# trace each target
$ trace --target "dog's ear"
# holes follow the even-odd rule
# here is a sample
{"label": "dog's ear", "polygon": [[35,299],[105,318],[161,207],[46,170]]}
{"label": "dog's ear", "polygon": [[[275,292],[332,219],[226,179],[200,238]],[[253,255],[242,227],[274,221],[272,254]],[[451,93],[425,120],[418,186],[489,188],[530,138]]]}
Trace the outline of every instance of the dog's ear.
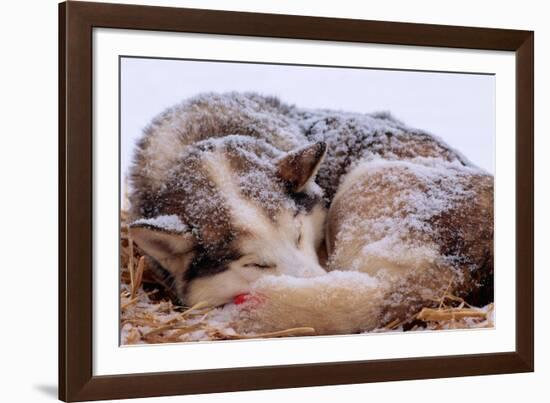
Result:
{"label": "dog's ear", "polygon": [[311,178],[315,176],[322,160],[326,152],[327,146],[325,142],[318,142],[290,152],[277,161],[277,174],[287,185],[289,191],[298,192],[302,190]]}
{"label": "dog's ear", "polygon": [[168,263],[173,260],[177,260],[189,252],[193,250],[195,243],[195,238],[185,225],[182,224],[178,221],[176,226],[173,222],[168,225],[162,225],[164,220],[152,219],[150,220],[139,220],[131,224],[129,228],[129,234],[133,241],[148,255],[164,266],[168,269],[170,268]]}

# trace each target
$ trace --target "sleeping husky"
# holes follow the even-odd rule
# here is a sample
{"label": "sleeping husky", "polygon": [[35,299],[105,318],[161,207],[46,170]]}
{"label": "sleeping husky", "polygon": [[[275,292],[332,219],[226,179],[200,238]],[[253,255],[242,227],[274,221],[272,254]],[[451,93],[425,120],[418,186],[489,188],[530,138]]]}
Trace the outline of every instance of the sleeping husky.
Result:
{"label": "sleeping husky", "polygon": [[388,114],[361,114],[327,110],[307,110],[285,104],[274,98],[251,93],[202,94],[163,112],[146,129],[137,147],[131,172],[131,237],[147,256],[157,278],[182,304],[191,305],[201,301],[220,306],[232,301],[235,296],[251,292],[252,285],[267,275],[285,276],[312,280],[333,271],[364,272],[378,281],[377,296],[364,302],[375,317],[363,331],[405,317],[447,292],[466,298],[472,303],[492,302],[493,254],[493,178],[434,136],[408,127]]}

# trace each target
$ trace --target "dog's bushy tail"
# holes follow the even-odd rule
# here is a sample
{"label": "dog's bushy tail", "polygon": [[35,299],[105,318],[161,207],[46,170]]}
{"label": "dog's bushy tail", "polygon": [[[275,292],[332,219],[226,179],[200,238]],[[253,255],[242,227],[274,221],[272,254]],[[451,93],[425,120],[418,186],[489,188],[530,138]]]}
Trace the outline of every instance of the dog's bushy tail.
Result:
{"label": "dog's bushy tail", "polygon": [[267,276],[255,283],[248,303],[242,305],[239,309],[239,315],[233,326],[240,333],[257,333],[278,331],[298,327],[312,327],[318,335],[357,333],[372,330],[379,326],[387,288],[382,282],[365,273],[337,271],[332,271],[323,276],[311,278],[299,278],[284,276]]}

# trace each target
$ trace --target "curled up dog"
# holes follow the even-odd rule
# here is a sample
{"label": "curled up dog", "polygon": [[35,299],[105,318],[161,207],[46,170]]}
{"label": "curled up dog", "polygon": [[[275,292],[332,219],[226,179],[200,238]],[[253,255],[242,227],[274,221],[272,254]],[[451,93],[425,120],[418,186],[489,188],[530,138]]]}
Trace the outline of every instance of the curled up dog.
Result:
{"label": "curled up dog", "polygon": [[203,94],[166,110],[147,127],[136,149],[131,175],[131,237],[148,258],[156,278],[181,304],[190,305],[203,301],[216,306],[231,303],[237,295],[257,295],[239,307],[236,327],[248,331],[270,331],[296,326],[313,326],[319,335],[370,331],[397,319],[405,319],[446,291],[482,304],[493,300],[493,177],[472,164],[437,137],[408,127],[388,114],[362,114],[323,110],[309,110],[287,105],[274,98],[249,93]]}

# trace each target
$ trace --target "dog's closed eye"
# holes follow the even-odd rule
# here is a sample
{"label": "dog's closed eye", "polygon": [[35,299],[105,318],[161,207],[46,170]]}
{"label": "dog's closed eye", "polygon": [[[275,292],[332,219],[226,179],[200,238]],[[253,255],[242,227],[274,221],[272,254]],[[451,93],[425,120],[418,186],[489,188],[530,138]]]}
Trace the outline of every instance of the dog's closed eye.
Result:
{"label": "dog's closed eye", "polygon": [[247,263],[249,264],[245,264],[244,267],[249,267],[261,269],[271,269],[277,267],[273,264],[259,263]]}

